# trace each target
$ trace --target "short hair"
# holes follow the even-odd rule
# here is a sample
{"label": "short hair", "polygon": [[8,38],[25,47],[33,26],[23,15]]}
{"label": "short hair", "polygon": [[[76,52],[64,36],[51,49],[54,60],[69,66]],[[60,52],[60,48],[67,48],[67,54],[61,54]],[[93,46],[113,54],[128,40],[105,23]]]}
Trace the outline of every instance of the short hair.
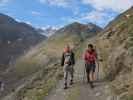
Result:
{"label": "short hair", "polygon": [[88,44],[88,49],[89,47],[93,49],[93,45],[92,44]]}

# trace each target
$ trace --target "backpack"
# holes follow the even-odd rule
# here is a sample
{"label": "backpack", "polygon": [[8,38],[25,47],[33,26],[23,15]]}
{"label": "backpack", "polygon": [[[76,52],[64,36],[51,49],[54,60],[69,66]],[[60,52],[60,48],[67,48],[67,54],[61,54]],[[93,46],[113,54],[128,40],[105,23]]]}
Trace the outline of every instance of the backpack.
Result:
{"label": "backpack", "polygon": [[72,60],[71,55],[72,57],[72,52],[67,52],[65,53],[64,54],[64,64],[68,64],[71,65]]}

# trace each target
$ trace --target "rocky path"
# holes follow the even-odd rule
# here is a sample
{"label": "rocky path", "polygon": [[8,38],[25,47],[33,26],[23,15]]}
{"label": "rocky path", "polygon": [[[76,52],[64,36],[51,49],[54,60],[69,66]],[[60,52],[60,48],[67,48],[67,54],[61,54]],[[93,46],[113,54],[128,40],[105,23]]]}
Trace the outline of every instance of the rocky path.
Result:
{"label": "rocky path", "polygon": [[88,84],[85,82],[83,82],[84,72],[84,65],[83,61],[79,60],[75,66],[75,81],[73,86],[68,86],[70,87],[66,90],[63,89],[63,81],[61,80],[57,86],[56,87],[56,88],[51,91],[48,95],[48,96],[45,97],[44,100],[116,100],[113,97],[108,95],[109,94],[108,91],[109,86],[108,86],[107,82],[102,81],[98,81],[94,83],[95,87],[94,89],[90,88],[89,84]]}

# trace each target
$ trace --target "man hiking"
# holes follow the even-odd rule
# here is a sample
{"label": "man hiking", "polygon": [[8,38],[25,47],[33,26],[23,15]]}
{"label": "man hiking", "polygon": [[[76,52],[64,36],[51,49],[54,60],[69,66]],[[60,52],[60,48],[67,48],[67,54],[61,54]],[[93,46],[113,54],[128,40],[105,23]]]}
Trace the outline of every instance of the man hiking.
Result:
{"label": "man hiking", "polygon": [[95,79],[95,75],[96,63],[97,55],[94,48],[92,44],[88,44],[88,47],[86,51],[85,52],[84,57],[85,65],[87,76],[87,80],[91,87],[92,88],[94,88],[93,82]]}
{"label": "man hiking", "polygon": [[64,69],[64,89],[65,89],[69,88],[67,87],[68,83],[67,85],[68,74],[70,74],[70,85],[74,84],[73,83],[73,78],[74,70],[73,66],[75,65],[75,59],[74,54],[69,45],[66,45],[65,49],[64,47],[64,53],[63,51],[61,62],[61,66],[64,66],[63,71]]}

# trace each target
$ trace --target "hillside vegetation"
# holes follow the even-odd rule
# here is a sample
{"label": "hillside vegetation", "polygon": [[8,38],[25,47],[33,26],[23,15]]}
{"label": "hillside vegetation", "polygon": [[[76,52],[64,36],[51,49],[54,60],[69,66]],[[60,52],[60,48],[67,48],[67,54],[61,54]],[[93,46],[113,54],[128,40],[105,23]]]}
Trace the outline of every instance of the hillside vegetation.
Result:
{"label": "hillside vegetation", "polygon": [[0,14],[0,56],[1,54],[0,59],[0,73],[2,73],[9,69],[10,69],[11,65],[12,64],[16,61],[14,60],[21,55],[22,55],[28,51],[29,49],[38,44],[42,41],[46,39],[46,36],[40,34],[36,29],[37,28],[32,27],[32,26],[22,22],[18,22],[14,19],[11,17],[7,15],[5,15],[1,13]]}
{"label": "hillside vegetation", "polygon": [[[51,88],[55,86],[56,82],[62,77],[62,67],[60,67],[60,58],[62,54],[64,46],[67,44],[70,44],[75,51],[81,46],[84,40],[93,36],[97,35],[102,29],[96,26],[97,25],[87,24],[89,25],[81,24],[76,22],[62,28],[56,32],[56,34],[52,36],[48,39],[29,51],[26,55],[21,57],[17,60],[12,72],[11,73],[9,72],[7,76],[14,77],[14,78],[15,79],[10,81],[14,83],[10,85],[11,89],[7,92],[10,93],[7,97],[3,98],[5,100],[8,98],[10,99],[8,100],[20,100],[18,99],[25,100],[42,100],[42,99],[48,92]],[[82,37],[81,35],[86,33],[86,37]],[[18,86],[17,87],[19,88],[13,88],[14,87]],[[13,89],[15,91],[10,91]],[[20,79],[20,82],[17,80]]]}
{"label": "hillside vegetation", "polygon": [[[4,93],[9,95],[2,99],[5,100],[42,100],[56,84],[62,77],[62,67],[60,67],[60,59],[63,49],[66,44],[70,44],[75,52],[76,52],[76,59],[77,59],[81,58],[82,54],[85,49],[87,44],[92,42],[95,46],[99,56],[99,59],[102,59],[102,62],[100,64],[100,78],[103,79],[107,80],[109,84],[109,89],[106,91],[110,91],[109,95],[115,96],[120,100],[133,100],[133,77],[132,79],[133,73],[133,31],[133,8],[131,8],[117,17],[111,22],[106,26],[104,30],[91,23],[87,25],[78,23],[76,22],[66,26],[57,31],[56,33],[44,42],[32,49],[25,55],[17,59],[16,63],[12,70],[8,73],[6,77],[9,79],[13,77],[15,79],[8,82],[10,83],[14,83],[8,86],[13,88],[9,89],[8,93]],[[19,81],[17,80],[20,79]]]}
{"label": "hillside vegetation", "polygon": [[132,79],[133,71],[133,32],[133,8],[132,8],[120,15],[107,26],[101,34],[99,34],[94,41],[94,42],[99,50],[101,56],[103,60],[103,64],[105,76],[107,79],[111,80],[111,86],[112,92],[113,94],[118,96],[120,100],[132,100],[133,98],[133,77]]}

